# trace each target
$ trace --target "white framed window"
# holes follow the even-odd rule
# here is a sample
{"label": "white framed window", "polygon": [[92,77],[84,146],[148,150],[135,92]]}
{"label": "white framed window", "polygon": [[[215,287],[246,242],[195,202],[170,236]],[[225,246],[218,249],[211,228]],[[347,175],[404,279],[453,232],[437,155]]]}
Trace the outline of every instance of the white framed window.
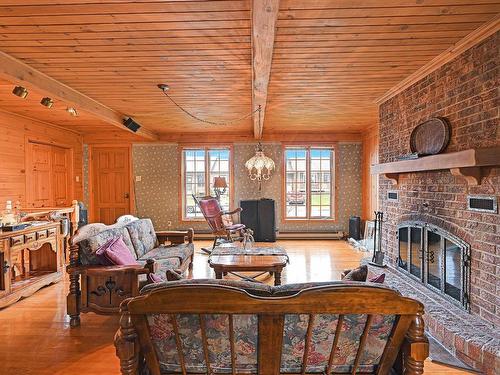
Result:
{"label": "white framed window", "polygon": [[335,191],[334,187],[335,169],[335,156],[333,147],[299,146],[286,146],[284,149],[284,199],[285,204],[284,209],[284,218],[294,220],[334,220],[334,215]]}
{"label": "white framed window", "polygon": [[193,194],[197,197],[201,197],[210,195],[215,196],[213,185],[215,177],[224,177],[228,186],[226,190],[220,197],[220,203],[223,210],[228,210],[230,205],[231,179],[232,174],[231,161],[231,147],[187,147],[182,149],[182,220],[203,220],[203,216],[199,208],[194,201]]}

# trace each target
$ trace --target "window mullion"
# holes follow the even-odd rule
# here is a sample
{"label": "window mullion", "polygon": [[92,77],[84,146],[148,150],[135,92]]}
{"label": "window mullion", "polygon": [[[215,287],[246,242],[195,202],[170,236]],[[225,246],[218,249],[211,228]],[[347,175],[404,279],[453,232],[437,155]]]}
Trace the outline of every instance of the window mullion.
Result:
{"label": "window mullion", "polygon": [[335,166],[336,164],[334,158],[334,152],[332,148],[330,151],[330,176],[329,180],[330,180],[329,186],[330,196],[330,218],[335,218],[334,204],[336,204],[335,200],[336,194],[336,189],[334,183],[334,177],[336,180]]}
{"label": "window mullion", "polygon": [[310,177],[311,171],[311,161],[310,148],[306,146],[306,197],[307,195],[306,204],[306,219],[312,218],[311,217],[311,175]]}
{"label": "window mullion", "polygon": [[211,194],[209,181],[210,179],[210,169],[209,152],[207,148],[204,148],[205,166],[205,196],[210,196]]}

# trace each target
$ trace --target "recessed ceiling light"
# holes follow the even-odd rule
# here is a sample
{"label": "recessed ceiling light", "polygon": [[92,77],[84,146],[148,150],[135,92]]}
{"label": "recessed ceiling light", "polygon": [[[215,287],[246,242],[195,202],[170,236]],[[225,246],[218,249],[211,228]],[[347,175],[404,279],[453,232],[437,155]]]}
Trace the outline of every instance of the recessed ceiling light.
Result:
{"label": "recessed ceiling light", "polygon": [[78,116],[77,110],[75,108],[71,107],[67,107],[66,110],[69,114],[76,117],[77,116]]}
{"label": "recessed ceiling light", "polygon": [[12,92],[15,95],[21,98],[26,98],[28,94],[28,90],[25,88],[21,86],[15,86],[15,87]]}
{"label": "recessed ceiling light", "polygon": [[42,105],[48,108],[51,108],[53,104],[54,103],[52,99],[48,97],[44,97],[40,102]]}

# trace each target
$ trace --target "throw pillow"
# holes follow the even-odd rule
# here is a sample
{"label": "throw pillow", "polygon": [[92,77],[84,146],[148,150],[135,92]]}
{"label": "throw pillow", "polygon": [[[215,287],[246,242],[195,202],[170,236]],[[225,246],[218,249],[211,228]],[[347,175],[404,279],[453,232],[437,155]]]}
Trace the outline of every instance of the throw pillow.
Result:
{"label": "throw pillow", "polygon": [[368,280],[369,282],[378,283],[384,283],[385,279],[385,273],[383,273],[379,275],[371,278]]}
{"label": "throw pillow", "polygon": [[121,237],[116,238],[111,240],[97,250],[96,253],[100,258],[103,257],[108,262],[112,265],[134,265],[138,264],[136,259],[132,255]]}
{"label": "throw pillow", "polygon": [[[95,254],[100,258],[102,265],[135,265],[139,264],[135,258],[132,255],[121,237],[119,237],[109,241],[98,249]],[[163,280],[157,275],[153,273],[148,274],[148,278],[151,282],[156,283],[163,282]]]}
{"label": "throw pillow", "polygon": [[164,281],[157,275],[153,273],[149,273],[148,276],[148,278],[151,282],[156,283],[160,283]]}
{"label": "throw pillow", "polygon": [[348,273],[347,273],[343,279],[343,281],[356,281],[365,282],[368,274],[368,266],[364,265],[352,270]]}

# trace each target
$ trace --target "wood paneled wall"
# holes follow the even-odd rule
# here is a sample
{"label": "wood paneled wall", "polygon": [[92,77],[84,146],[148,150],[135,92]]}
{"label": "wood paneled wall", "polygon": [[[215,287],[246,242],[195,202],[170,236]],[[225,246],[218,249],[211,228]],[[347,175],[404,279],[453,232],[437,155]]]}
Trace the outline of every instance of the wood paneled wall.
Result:
{"label": "wood paneled wall", "polygon": [[49,124],[36,121],[31,119],[6,112],[0,111],[0,209],[4,204],[5,200],[20,201],[24,207],[27,203],[26,188],[26,157],[27,143],[30,141],[70,148],[72,152],[72,169],[73,175],[71,179],[72,183],[70,188],[72,192],[72,198],[81,200],[83,195],[82,180],[82,136],[77,133],[53,126]]}
{"label": "wood paneled wall", "polygon": [[378,130],[378,126],[373,126],[366,131],[363,138],[363,150],[362,167],[363,171],[362,176],[362,189],[363,193],[362,220],[369,220],[374,218],[374,211],[378,209],[378,176],[370,173],[370,166],[378,163],[378,147],[379,141]]}

